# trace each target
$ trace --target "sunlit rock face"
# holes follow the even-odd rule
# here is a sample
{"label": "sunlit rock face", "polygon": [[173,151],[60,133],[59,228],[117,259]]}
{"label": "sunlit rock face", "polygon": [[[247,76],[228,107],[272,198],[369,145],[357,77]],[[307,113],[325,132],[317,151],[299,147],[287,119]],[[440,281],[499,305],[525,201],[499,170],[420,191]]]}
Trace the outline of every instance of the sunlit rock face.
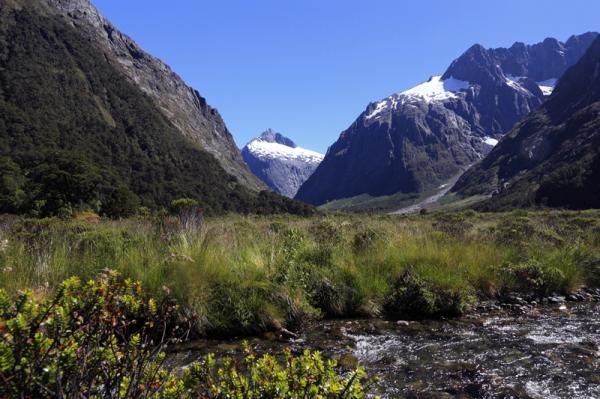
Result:
{"label": "sunlit rock face", "polygon": [[334,200],[364,194],[380,196],[402,193],[418,193],[437,187],[484,157],[510,128],[524,116],[538,108],[552,91],[557,79],[582,56],[597,34],[589,33],[573,37],[563,44],[553,38],[530,46],[517,42],[510,48],[487,49],[479,45],[474,45],[452,63],[443,75],[432,77],[422,84],[368,105],[366,109],[329,149],[323,161],[314,173],[299,190],[295,198],[318,205]]}

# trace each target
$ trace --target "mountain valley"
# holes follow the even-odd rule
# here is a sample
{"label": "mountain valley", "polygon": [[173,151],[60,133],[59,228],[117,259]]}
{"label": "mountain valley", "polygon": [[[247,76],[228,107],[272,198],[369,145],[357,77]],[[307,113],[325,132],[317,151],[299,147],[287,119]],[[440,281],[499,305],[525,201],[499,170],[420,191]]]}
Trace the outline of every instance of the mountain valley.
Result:
{"label": "mountain valley", "polygon": [[587,33],[579,36],[573,36],[564,43],[552,38],[531,46],[516,42],[511,48],[486,49],[479,45],[474,45],[452,63],[443,75],[431,77],[427,82],[370,105],[329,149],[323,161],[314,173],[299,190],[296,198],[318,206],[328,202],[362,195],[374,198],[395,195],[402,196],[425,193],[449,182],[452,177],[484,158],[498,141],[521,118],[539,107],[551,92],[556,81],[566,69],[578,60],[598,34]]}

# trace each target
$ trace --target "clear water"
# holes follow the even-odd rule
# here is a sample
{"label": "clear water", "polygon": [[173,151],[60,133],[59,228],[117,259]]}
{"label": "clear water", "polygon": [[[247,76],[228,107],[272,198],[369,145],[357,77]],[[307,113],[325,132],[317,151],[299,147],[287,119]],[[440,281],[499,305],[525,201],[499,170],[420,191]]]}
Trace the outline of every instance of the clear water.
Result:
{"label": "clear water", "polygon": [[[306,346],[323,351],[326,355],[343,359],[342,363],[352,364],[356,359],[371,373],[381,377],[375,392],[385,398],[518,398],[545,399],[562,398],[600,398],[600,364],[598,346],[600,339],[600,305],[592,303],[567,304],[567,309],[549,308],[536,309],[524,314],[506,312],[482,313],[455,320],[400,323],[378,320],[347,320],[327,321],[311,327],[297,340],[283,342],[275,339],[255,338],[249,341],[259,352],[278,351],[287,346],[299,351]],[[201,341],[177,355],[180,362],[190,361],[207,352],[236,355],[240,350],[240,341]]]}

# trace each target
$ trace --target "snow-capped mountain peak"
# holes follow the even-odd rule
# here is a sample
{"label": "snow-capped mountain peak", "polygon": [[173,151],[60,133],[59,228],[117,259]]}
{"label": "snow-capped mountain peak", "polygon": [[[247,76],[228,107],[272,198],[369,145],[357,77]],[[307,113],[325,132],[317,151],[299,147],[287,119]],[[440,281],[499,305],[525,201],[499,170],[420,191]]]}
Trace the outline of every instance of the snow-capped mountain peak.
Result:
{"label": "snow-capped mountain peak", "polygon": [[290,139],[269,128],[258,137],[250,141],[242,150],[242,156],[248,166],[253,173],[273,190],[289,197],[293,197],[301,185],[314,171],[323,159],[325,155],[298,146]]}
{"label": "snow-capped mountain peak", "polygon": [[375,104],[374,108],[364,117],[368,120],[376,117],[386,110],[395,110],[398,104],[417,102],[422,102],[426,103],[435,102],[442,102],[451,99],[457,98],[457,93],[466,90],[470,87],[470,82],[459,80],[452,77],[442,80],[441,76],[432,76],[429,80],[409,89],[391,96]]}
{"label": "snow-capped mountain peak", "polygon": [[249,142],[245,147],[257,157],[274,159],[297,160],[304,162],[315,164],[319,164],[325,155],[298,146],[290,139],[271,129],[268,129],[257,138]]}
{"label": "snow-capped mountain peak", "polygon": [[429,80],[410,89],[397,94],[400,96],[411,97],[417,97],[420,99],[427,101],[436,101],[445,100],[451,98],[456,98],[456,93],[469,88],[470,84],[469,82],[456,79],[452,77],[442,80],[440,76],[432,76]]}
{"label": "snow-capped mountain peak", "polygon": [[265,131],[257,138],[252,141],[258,140],[271,143],[276,143],[287,146],[292,148],[296,148],[298,146],[292,140],[275,131],[271,127]]}
{"label": "snow-capped mountain peak", "polygon": [[451,63],[442,76],[434,76],[424,83],[370,104],[330,147],[324,160],[316,171],[301,187],[295,198],[316,205],[339,199],[358,197],[366,194],[370,197],[387,196],[399,193],[421,193],[429,189],[435,189],[488,154],[503,136],[525,115],[538,108],[554,85],[548,79],[559,77],[582,56],[598,34],[590,33],[574,37],[565,43],[552,39],[530,45],[516,43],[509,48],[486,48],[480,45],[473,45]]}
{"label": "snow-capped mountain peak", "polygon": [[299,160],[310,163],[320,163],[323,158],[322,154],[299,147],[290,147],[286,145],[278,143],[265,141],[258,139],[250,142],[247,146],[250,152],[259,157],[264,158],[278,159],[295,160]]}

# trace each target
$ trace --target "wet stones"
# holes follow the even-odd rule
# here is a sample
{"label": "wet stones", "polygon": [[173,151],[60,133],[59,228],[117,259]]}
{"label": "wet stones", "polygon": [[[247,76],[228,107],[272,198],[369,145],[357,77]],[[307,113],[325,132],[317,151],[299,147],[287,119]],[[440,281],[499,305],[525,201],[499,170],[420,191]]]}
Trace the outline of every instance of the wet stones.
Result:
{"label": "wet stones", "polygon": [[586,288],[584,291],[591,294],[595,295],[600,296],[600,288]]}
{"label": "wet stones", "polygon": [[499,305],[499,302],[495,301],[482,301],[484,302],[480,302],[476,309],[479,311],[483,311],[490,312],[498,311],[502,309]]}
{"label": "wet stones", "polygon": [[496,304],[490,304],[480,308],[481,310],[490,311],[498,311],[502,309],[502,307]]}
{"label": "wet stones", "polygon": [[585,288],[581,294],[589,300],[595,301],[596,302],[600,302],[600,288]]}
{"label": "wet stones", "polygon": [[598,345],[596,341],[590,340],[586,340],[574,346],[573,350],[579,354],[583,358],[592,361],[596,359],[598,351]]}
{"label": "wet stones", "polygon": [[506,293],[499,297],[498,301],[494,303],[484,302],[478,306],[478,310],[487,311],[496,311],[501,309],[522,312],[526,312],[538,306],[557,306],[563,308],[567,303],[586,302],[584,301],[596,302],[600,302],[600,289],[594,288],[587,288],[582,290],[565,296],[554,293],[547,296],[539,296],[531,294],[527,295],[518,293]]}
{"label": "wet stones", "polygon": [[501,302],[505,304],[526,305],[528,304],[528,301],[524,299],[520,296],[514,293],[509,293],[503,297]]}
{"label": "wet stones", "polygon": [[563,304],[565,301],[565,297],[561,296],[552,296],[548,298],[548,303],[553,304]]}

